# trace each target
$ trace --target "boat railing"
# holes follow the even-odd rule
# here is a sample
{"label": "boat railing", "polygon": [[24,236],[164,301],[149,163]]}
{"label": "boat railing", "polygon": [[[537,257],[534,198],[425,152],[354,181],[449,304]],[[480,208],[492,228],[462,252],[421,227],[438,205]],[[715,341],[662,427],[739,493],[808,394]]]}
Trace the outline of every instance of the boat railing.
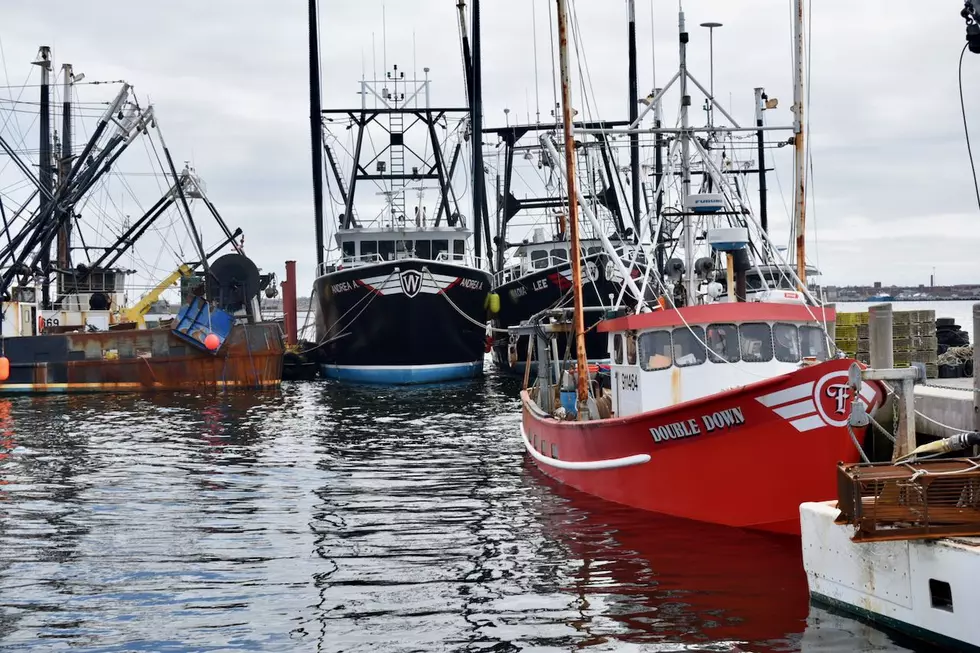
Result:
{"label": "boat railing", "polygon": [[345,256],[338,262],[324,262],[317,266],[317,277],[339,270],[377,263],[384,262],[384,258],[379,253],[371,253],[358,256]]}
{"label": "boat railing", "polygon": [[439,252],[433,260],[437,262],[447,262],[473,266],[482,269],[487,269],[488,260],[483,257],[475,257],[468,254],[456,253],[452,253],[444,250]]}
{"label": "boat railing", "polygon": [[[317,268],[317,277],[340,270],[386,262],[388,259],[378,253],[371,253],[358,256],[345,256],[339,261],[322,262]],[[454,253],[442,251],[430,260],[476,266],[481,269],[486,269],[488,262],[484,257],[474,257],[468,254]],[[417,258],[412,251],[408,253],[401,253],[392,260],[413,259]]]}

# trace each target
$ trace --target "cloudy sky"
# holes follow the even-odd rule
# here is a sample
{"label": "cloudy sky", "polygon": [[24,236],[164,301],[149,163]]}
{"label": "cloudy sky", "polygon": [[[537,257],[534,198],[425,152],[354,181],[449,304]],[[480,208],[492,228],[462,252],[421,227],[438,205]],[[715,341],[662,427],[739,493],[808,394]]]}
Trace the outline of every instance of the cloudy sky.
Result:
{"label": "cloudy sky", "polygon": [[[91,81],[125,79],[155,105],[175,160],[190,160],[207,183],[209,196],[229,222],[246,230],[246,250],[263,269],[280,271],[286,258],[298,260],[302,287],[312,282],[314,253],[308,119],[306,3],[299,0],[181,0],[125,5],[104,0],[4,3],[0,11],[6,86],[23,84],[40,43],[53,47],[56,66],[68,60]],[[957,62],[965,31],[958,2],[820,0],[812,9],[810,135],[813,161],[810,254],[823,271],[825,283],[926,283],[934,266],[939,283],[977,282],[980,277],[980,220],[965,146],[957,92]],[[362,73],[398,62],[403,69],[431,67],[434,102],[462,103],[464,92],[454,0],[321,0],[321,50],[324,106],[342,107],[358,103],[357,83]],[[708,83],[707,31],[696,26],[708,19],[725,23],[715,34],[715,93],[744,123],[752,120],[752,87],[761,86],[781,101],[769,122],[787,123],[792,100],[790,0],[686,0],[693,74]],[[501,123],[505,106],[513,115],[547,113],[552,97],[549,31],[555,8],[551,0],[483,0],[485,121]],[[625,0],[574,0],[597,114],[618,119],[627,113]],[[677,1],[653,0],[657,74],[663,84],[677,64]],[[641,94],[652,86],[651,0],[637,0]],[[776,154],[781,180],[770,179],[773,222],[786,223],[782,205],[791,201],[791,152],[787,147]],[[964,66],[967,111],[980,148],[980,56],[967,54]],[[5,87],[0,96],[18,92]]]}

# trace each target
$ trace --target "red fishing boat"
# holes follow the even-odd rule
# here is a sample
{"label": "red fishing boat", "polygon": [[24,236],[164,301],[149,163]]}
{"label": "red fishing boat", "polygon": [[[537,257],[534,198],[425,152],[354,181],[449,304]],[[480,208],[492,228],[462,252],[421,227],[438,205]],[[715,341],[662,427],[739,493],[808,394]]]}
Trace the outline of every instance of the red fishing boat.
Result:
{"label": "red fishing boat", "polygon": [[[834,311],[797,304],[746,302],[664,310],[608,320],[599,326],[613,341],[609,389],[592,383],[599,419],[568,419],[571,405],[557,409],[542,400],[540,385],[523,391],[523,443],[539,468],[557,480],[602,498],[646,510],[718,524],[799,534],[799,503],[836,494],[836,462],[858,462],[860,455],[846,428],[852,398],[846,384],[850,359],[828,359],[823,322],[834,320]],[[870,409],[877,408],[885,395],[879,385],[867,383],[859,395]]]}
{"label": "red fishing boat", "polygon": [[[836,462],[858,462],[864,436],[847,426],[852,402],[860,398],[871,412],[884,403],[884,387],[869,383],[854,397],[846,384],[851,360],[833,351],[834,308],[823,307],[806,283],[804,165],[802,122],[802,3],[797,0],[797,77],[793,131],[797,172],[795,207],[796,259],[791,267],[769,237],[764,214],[759,222],[744,202],[741,186],[728,186],[726,155],[738,147],[719,135],[751,130],[711,124],[715,109],[731,119],[687,70],[686,45],[690,39],[680,10],[680,72],[650,98],[648,106],[659,114],[663,94],[676,81],[681,93],[679,129],[665,131],[677,135],[680,187],[674,211],[651,216],[655,233],[641,232],[640,245],[651,243],[645,261],[661,260],[656,251],[683,249],[683,256],[642,271],[634,315],[611,314],[597,328],[607,336],[611,361],[608,385],[586,373],[581,258],[572,255],[575,309],[571,317],[555,311],[544,312],[511,333],[536,336],[537,380],[523,391],[522,440],[539,469],[567,485],[608,500],[654,512],[730,526],[799,534],[799,504],[836,496]],[[565,136],[565,178],[568,194],[571,252],[580,252],[577,227],[578,205],[584,202],[575,189],[575,166],[565,40],[560,37]],[[708,127],[694,128],[688,123],[689,81],[702,90],[708,110]],[[576,337],[576,365],[570,371],[547,340],[557,333],[572,331]],[[701,157],[702,189],[691,193],[692,150]],[[633,269],[607,248],[606,256],[624,280],[633,277]],[[763,125],[762,111],[777,106],[756,88],[757,125]],[[659,304],[646,308],[643,293],[651,286],[660,296]],[[558,0],[559,35],[566,33],[564,1]],[[746,280],[753,269],[762,287],[748,287]],[[662,182],[651,205],[661,206]],[[557,147],[548,144],[554,163],[558,164]],[[669,163],[662,177],[673,177]],[[640,116],[630,128],[639,129]]]}

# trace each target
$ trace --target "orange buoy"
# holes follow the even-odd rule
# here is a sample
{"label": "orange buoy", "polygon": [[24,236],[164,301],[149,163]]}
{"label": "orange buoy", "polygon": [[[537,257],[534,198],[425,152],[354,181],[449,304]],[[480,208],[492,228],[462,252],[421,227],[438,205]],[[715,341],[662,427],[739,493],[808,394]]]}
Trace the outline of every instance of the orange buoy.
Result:
{"label": "orange buoy", "polygon": [[217,350],[220,345],[220,340],[218,336],[213,333],[209,333],[206,337],[204,343],[208,350],[213,351]]}
{"label": "orange buoy", "polygon": [[0,382],[6,381],[9,377],[10,373],[10,364],[9,359],[5,356],[0,356]]}

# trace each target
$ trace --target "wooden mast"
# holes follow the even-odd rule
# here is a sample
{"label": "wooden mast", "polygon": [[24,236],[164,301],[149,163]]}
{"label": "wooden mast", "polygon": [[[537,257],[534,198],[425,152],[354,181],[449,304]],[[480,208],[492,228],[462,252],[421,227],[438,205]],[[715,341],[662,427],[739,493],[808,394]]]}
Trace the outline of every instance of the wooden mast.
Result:
{"label": "wooden mast", "polygon": [[794,0],[794,40],[795,44],[794,93],[795,194],[796,272],[802,286],[801,291],[805,290],[806,284],[805,232],[806,222],[805,218],[806,206],[806,153],[804,139],[804,95],[803,90],[805,58],[803,35],[803,0]]}
{"label": "wooden mast", "polygon": [[573,277],[574,315],[574,327],[578,373],[577,378],[577,418],[581,420],[586,419],[588,394],[588,365],[586,353],[581,270],[581,257],[578,221],[578,203],[576,193],[575,158],[568,58],[568,38],[566,0],[557,0],[557,13],[564,141],[565,139],[565,159],[569,205],[568,215],[570,236],[570,257]]}

